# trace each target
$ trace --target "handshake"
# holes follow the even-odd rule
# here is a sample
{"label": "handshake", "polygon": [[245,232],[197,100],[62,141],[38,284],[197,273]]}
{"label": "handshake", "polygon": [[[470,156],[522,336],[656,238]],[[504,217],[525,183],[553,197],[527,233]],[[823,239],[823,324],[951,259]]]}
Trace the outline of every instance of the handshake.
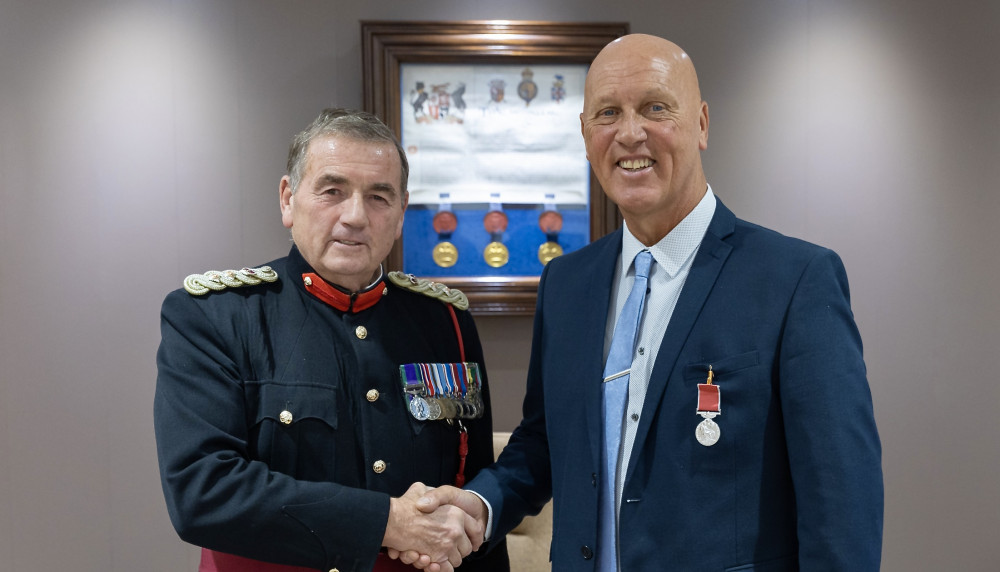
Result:
{"label": "handshake", "polygon": [[413,567],[431,572],[451,572],[461,564],[463,558],[479,548],[484,543],[488,513],[485,503],[475,494],[450,486],[428,487],[419,482],[412,484],[403,496],[391,499],[389,516],[383,543],[388,550],[389,556]]}

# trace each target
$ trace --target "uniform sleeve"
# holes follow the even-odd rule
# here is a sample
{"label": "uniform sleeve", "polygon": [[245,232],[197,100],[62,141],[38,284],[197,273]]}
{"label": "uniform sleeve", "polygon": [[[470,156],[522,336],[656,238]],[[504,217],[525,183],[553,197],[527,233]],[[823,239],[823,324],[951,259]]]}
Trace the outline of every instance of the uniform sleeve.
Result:
{"label": "uniform sleeve", "polygon": [[203,310],[206,300],[196,300],[179,290],[168,296],[162,307],[161,324],[162,339],[157,356],[158,373],[154,403],[154,422],[162,484],[171,521],[182,539],[196,545],[257,560],[323,569],[370,570],[380,548],[389,512],[389,495],[323,482],[300,481],[270,470],[265,463],[252,460],[248,452],[248,421],[239,362],[243,346],[238,339],[245,308],[236,297],[231,310],[209,318]]}
{"label": "uniform sleeve", "polygon": [[807,266],[793,295],[780,348],[780,392],[784,425],[797,509],[799,553],[799,565],[802,570],[877,571],[880,564],[883,515],[883,485],[881,467],[881,448],[874,418],[871,396],[862,355],[862,344],[850,307],[847,277],[841,261],[833,252],[824,249]]}

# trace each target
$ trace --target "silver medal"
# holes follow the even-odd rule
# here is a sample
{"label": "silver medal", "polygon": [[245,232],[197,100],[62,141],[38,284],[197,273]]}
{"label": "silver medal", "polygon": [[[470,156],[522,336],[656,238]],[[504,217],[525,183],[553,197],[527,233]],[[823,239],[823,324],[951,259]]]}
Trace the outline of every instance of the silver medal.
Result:
{"label": "silver medal", "polygon": [[414,396],[408,406],[411,413],[416,420],[424,421],[428,419],[429,415],[429,409],[427,401],[423,398],[418,396]]}
{"label": "silver medal", "polygon": [[426,400],[428,411],[427,420],[437,420],[441,418],[442,412],[442,408],[437,398],[430,398]]}
{"label": "silver medal", "polygon": [[721,431],[718,425],[711,418],[707,417],[697,425],[695,433],[697,441],[704,446],[711,446],[715,444],[719,441],[721,435]]}

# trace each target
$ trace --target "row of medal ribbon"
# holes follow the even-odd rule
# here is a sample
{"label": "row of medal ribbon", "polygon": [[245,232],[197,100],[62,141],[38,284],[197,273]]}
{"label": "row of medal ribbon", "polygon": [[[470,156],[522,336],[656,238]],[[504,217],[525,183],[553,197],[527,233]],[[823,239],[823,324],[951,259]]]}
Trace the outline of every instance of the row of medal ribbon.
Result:
{"label": "row of medal ribbon", "polygon": [[453,419],[473,419],[482,417],[484,410],[481,392],[482,383],[478,363],[463,362],[461,363],[418,363],[404,364],[399,367],[402,388],[407,400],[408,408],[412,416],[419,421]]}

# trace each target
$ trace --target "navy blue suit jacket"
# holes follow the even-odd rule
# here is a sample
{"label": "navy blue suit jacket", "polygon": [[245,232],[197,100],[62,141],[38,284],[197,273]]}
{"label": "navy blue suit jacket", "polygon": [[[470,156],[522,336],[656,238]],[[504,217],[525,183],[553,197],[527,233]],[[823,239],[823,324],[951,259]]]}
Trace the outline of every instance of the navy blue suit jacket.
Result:
{"label": "navy blue suit jacket", "polygon": [[[719,201],[658,351],[624,485],[620,514],[621,567],[622,571],[827,570],[862,572],[880,568],[883,498],[880,449],[859,335],[851,311],[846,273],[836,253],[738,219]],[[593,570],[596,550],[602,416],[601,384],[605,330],[614,273],[623,238],[620,230],[576,252],[551,261],[540,281],[523,419],[497,463],[472,480],[467,487],[482,494],[493,505],[496,538],[554,497],[554,529],[551,552],[554,570]],[[705,447],[695,439],[697,384],[704,383],[710,364],[721,392],[720,441]]]}

